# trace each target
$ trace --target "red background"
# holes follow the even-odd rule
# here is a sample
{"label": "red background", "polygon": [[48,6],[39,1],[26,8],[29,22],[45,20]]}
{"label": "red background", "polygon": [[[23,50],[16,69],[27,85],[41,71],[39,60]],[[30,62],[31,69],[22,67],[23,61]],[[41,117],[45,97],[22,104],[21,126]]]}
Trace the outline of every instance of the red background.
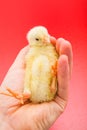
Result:
{"label": "red background", "polygon": [[67,39],[71,42],[73,48],[74,58],[74,62],[73,73],[69,91],[69,102],[67,107],[65,111],[61,116],[55,123],[50,130],[87,130],[87,48],[87,44],[86,46],[87,40],[87,0],[42,0],[44,1],[38,0],[14,0],[16,1],[8,0],[4,0],[1,2],[0,0],[0,83],[1,83],[8,69],[14,60],[19,50],[28,44],[26,38],[26,34],[28,30],[32,27],[36,25],[43,25],[47,27],[49,31],[49,33],[57,38],[59,37],[63,37]]}

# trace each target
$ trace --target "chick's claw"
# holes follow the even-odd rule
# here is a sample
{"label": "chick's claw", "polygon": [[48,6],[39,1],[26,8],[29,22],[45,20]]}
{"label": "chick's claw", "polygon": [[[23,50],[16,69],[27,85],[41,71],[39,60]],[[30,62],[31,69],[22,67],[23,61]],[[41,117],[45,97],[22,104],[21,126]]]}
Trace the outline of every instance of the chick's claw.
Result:
{"label": "chick's claw", "polygon": [[52,70],[53,76],[56,76],[57,74],[57,60],[53,66],[52,64]]}
{"label": "chick's claw", "polygon": [[20,104],[24,104],[24,102],[30,98],[30,93],[19,93],[15,92],[9,88],[7,88],[5,89],[9,92],[8,93],[4,92],[0,92],[0,94],[2,94],[8,96],[14,97],[20,101]]}
{"label": "chick's claw", "polygon": [[52,67],[52,71],[53,77],[50,89],[51,91],[51,92],[55,93],[53,92],[56,92],[57,79],[57,60],[54,65]]}
{"label": "chick's claw", "polygon": [[55,93],[57,88],[57,86],[56,88],[57,82],[56,77],[53,77],[53,78],[50,89],[51,91],[51,92]]}

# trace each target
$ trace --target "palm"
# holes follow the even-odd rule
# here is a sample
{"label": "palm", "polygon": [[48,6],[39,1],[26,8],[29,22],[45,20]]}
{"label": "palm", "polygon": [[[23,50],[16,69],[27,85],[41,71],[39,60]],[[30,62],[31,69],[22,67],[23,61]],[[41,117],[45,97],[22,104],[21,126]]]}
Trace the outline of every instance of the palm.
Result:
{"label": "palm", "polygon": [[[66,105],[67,99],[67,93],[68,87],[69,75],[68,71],[71,73],[72,61],[72,52],[70,44],[68,43],[63,39],[60,39],[59,43],[56,43],[60,45],[61,41],[62,43],[60,47],[59,45],[59,48],[56,46],[60,54],[61,53],[62,53],[59,59],[58,66],[58,77],[59,89],[58,93],[59,97],[57,96],[54,101],[53,101],[46,103],[38,104],[34,104],[27,102],[26,101],[25,105],[20,105],[18,100],[12,97],[9,97],[4,95],[0,95],[0,102],[2,105],[3,106],[8,108],[7,111],[9,115],[10,113],[11,123],[11,124],[19,130],[23,130],[28,128],[32,129],[32,126],[35,130],[37,127],[37,129],[41,127],[41,125],[43,129],[47,128],[48,129],[53,123],[61,113],[64,109]],[[17,58],[12,66],[9,71],[1,86],[6,86],[14,90],[15,91],[19,91],[17,92],[21,93],[23,89],[23,82],[25,70],[24,61],[25,54],[27,53],[28,49],[28,47],[26,47],[20,52]],[[70,72],[68,69],[69,69],[68,66],[68,64],[70,68]],[[67,55],[69,60],[68,62],[67,57]],[[23,127],[23,124],[26,124],[26,126],[24,125]],[[18,123],[18,119],[20,119],[19,121]],[[65,41],[66,43],[66,45],[65,46]],[[61,47],[62,49],[62,50],[60,49]],[[3,103],[4,101],[4,105]],[[16,123],[16,127],[15,125]],[[68,63],[69,61],[69,64]]]}
{"label": "palm", "polygon": [[[11,115],[11,120],[13,125],[17,124],[16,127],[20,127],[18,125],[22,123],[22,120],[26,124],[28,120],[30,120],[30,124],[29,124],[30,126],[32,120],[32,124],[37,124],[38,122],[38,125],[43,123],[43,124],[44,126],[48,124],[45,124],[44,123],[47,123],[49,120],[49,126],[46,127],[48,127],[54,122],[58,115],[59,116],[61,113],[60,114],[61,110],[61,109],[56,102],[57,101],[51,101],[53,102],[39,104],[25,103],[25,105],[20,105],[20,103],[17,99],[9,97],[10,96],[1,95],[0,96],[2,96],[2,103],[4,102],[6,102],[6,105],[5,103],[3,104],[8,106],[9,106],[8,113],[9,114]],[[9,72],[6,77],[5,80],[4,80],[2,85],[5,86],[5,84],[16,91],[20,92],[21,94],[21,91],[23,88],[24,71],[24,68],[21,68],[19,71],[19,67],[17,70],[16,68],[12,66],[12,67],[9,71]],[[50,114],[53,119],[54,117],[53,121],[50,122],[49,119],[51,119],[50,116]],[[19,123],[18,120],[20,117],[21,115],[21,119]],[[22,129],[24,130],[23,126],[22,128],[19,129],[23,130]],[[7,103],[8,100],[9,101],[10,98],[10,102]],[[15,76],[15,78],[11,78],[14,76]],[[16,83],[16,87],[15,85],[14,83]],[[56,115],[57,110],[58,112]],[[9,78],[9,82],[8,80]],[[8,85],[7,83],[8,81]],[[53,114],[53,118],[52,116]],[[17,122],[14,122],[15,121]]]}
{"label": "palm", "polygon": [[[14,127],[16,123],[16,129],[21,130],[23,129],[23,130],[26,128],[23,128],[23,126],[19,124],[24,124],[22,123],[26,124],[27,128],[25,129],[30,128],[32,128],[32,125],[35,130],[35,128],[40,129],[41,125],[43,129],[47,128],[48,129],[53,123],[61,113],[60,106],[58,111],[58,108],[57,103],[53,102],[49,102],[51,103],[35,104],[37,105],[33,104],[27,104],[18,108],[18,110],[16,107],[16,111],[11,114],[12,115],[11,118],[11,120]],[[18,119],[20,119],[19,121],[18,123]],[[19,128],[20,126],[20,129]]]}

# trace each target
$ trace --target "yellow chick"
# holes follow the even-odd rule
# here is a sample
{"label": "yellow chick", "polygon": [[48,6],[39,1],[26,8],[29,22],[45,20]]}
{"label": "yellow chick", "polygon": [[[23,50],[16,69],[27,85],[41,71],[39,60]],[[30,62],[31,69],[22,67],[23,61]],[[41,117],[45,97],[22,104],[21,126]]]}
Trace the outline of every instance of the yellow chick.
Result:
{"label": "yellow chick", "polygon": [[28,53],[27,54],[25,58],[26,66],[25,70],[24,87],[23,93],[14,92],[14,91],[9,88],[7,88],[7,90],[9,93],[4,92],[0,92],[0,94],[4,94],[8,96],[12,96],[19,100],[20,100],[21,104],[24,104],[24,100],[25,101],[29,99],[34,103],[38,103],[47,101],[51,101],[55,97],[58,86],[57,81],[57,75],[56,71],[57,69],[57,65],[58,55],[55,48],[51,43],[50,40],[50,36],[46,28],[42,26],[36,26],[29,31],[27,35],[27,39],[29,43],[30,48]]}
{"label": "yellow chick", "polygon": [[26,68],[25,72],[24,89],[24,93],[31,93],[30,100],[35,103],[47,101],[49,101],[53,99],[55,97],[57,89],[57,80],[56,69],[57,65],[58,55],[55,48],[50,42],[50,36],[46,28],[42,26],[36,26],[29,31],[27,35],[27,39],[29,43],[30,47],[28,54],[26,56]]}

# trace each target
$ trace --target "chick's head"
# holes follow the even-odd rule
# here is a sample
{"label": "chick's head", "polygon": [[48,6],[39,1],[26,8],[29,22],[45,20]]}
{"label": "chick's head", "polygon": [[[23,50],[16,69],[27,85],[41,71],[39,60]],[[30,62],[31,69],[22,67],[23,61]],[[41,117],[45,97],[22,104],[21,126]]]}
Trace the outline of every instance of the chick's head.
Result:
{"label": "chick's head", "polygon": [[46,28],[42,26],[37,26],[33,28],[28,32],[27,37],[27,39],[30,45],[33,46],[33,45],[38,46],[46,45],[50,43],[50,37]]}

